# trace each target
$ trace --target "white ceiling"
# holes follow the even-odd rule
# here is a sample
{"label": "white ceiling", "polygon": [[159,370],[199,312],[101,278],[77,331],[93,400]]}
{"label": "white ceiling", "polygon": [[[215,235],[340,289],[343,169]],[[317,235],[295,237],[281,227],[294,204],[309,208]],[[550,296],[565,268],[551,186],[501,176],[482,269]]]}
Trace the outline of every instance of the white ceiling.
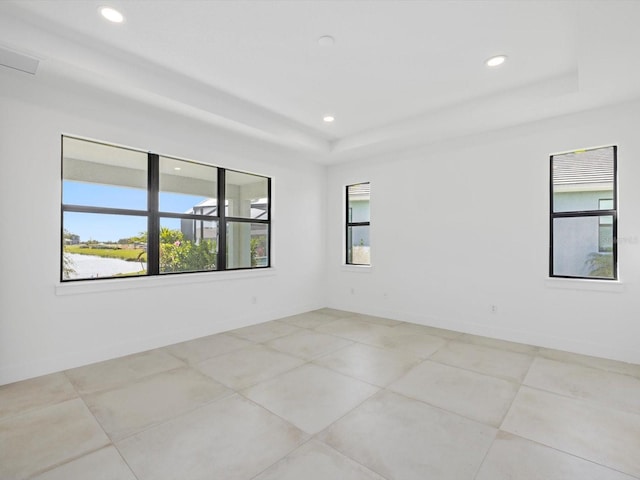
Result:
{"label": "white ceiling", "polygon": [[[298,150],[312,152],[319,161],[331,163],[546,118],[640,97],[640,1],[595,0],[591,1],[481,0],[296,1],[86,0],[7,0],[0,2],[0,46],[41,59],[37,76],[69,77],[208,122]],[[114,6],[127,18],[122,25],[109,24],[97,13],[100,5]],[[483,62],[494,54],[508,54],[508,62],[491,70]],[[326,48],[317,43],[320,36],[333,35],[336,44]],[[326,113],[337,118],[331,125],[321,121]]]}

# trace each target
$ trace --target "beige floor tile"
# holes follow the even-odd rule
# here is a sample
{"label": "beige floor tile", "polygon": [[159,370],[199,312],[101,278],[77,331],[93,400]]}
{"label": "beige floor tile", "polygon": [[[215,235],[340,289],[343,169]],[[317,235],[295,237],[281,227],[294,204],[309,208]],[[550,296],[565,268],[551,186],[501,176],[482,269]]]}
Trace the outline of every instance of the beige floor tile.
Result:
{"label": "beige floor tile", "polygon": [[199,364],[195,368],[214,379],[227,386],[236,390],[242,389],[269,379],[303,364],[304,360],[275,350],[262,345],[252,345],[252,346],[210,359]]}
{"label": "beige floor tile", "polygon": [[113,446],[110,446],[92,453],[91,453],[32,478],[32,480],[136,480],[134,475],[122,458],[118,452]]}
{"label": "beige floor tile", "polygon": [[493,377],[437,363],[427,360],[414,368],[402,378],[390,385],[389,389],[407,396],[464,416],[491,426],[499,426],[511,404],[518,390],[517,384]]}
{"label": "beige floor tile", "polygon": [[630,375],[640,378],[640,365],[589,356],[568,352],[544,348],[539,348],[538,356],[554,360],[578,364],[616,373]]}
{"label": "beige floor tile", "polygon": [[416,324],[412,323],[404,323],[395,327],[399,331],[403,331],[407,333],[413,334],[417,334],[430,335],[439,337],[447,339],[455,339],[461,336],[463,333],[440,328],[423,325]]}
{"label": "beige floor tile", "polygon": [[374,333],[365,338],[362,342],[370,345],[392,350],[401,351],[418,357],[423,359],[428,358],[441,348],[447,343],[446,339],[437,336],[414,333],[409,333],[405,330],[399,330],[395,328],[379,333]]}
{"label": "beige floor tile", "polygon": [[421,360],[417,357],[398,350],[388,350],[356,343],[316,359],[314,363],[379,386],[385,386],[399,378]]}
{"label": "beige floor tile", "polygon": [[342,318],[316,328],[315,331],[338,336],[362,343],[366,343],[374,337],[384,335],[390,335],[394,327],[376,324],[359,320],[354,317]]}
{"label": "beige floor tile", "polygon": [[0,422],[0,478],[10,480],[21,480],[51,467],[107,445],[109,440],[81,399],[73,399],[47,407],[38,409],[25,414],[8,418]]}
{"label": "beige floor tile", "polygon": [[632,477],[574,456],[507,433],[500,431],[475,479],[476,480],[618,480],[636,480]]}
{"label": "beige floor tile", "polygon": [[136,381],[147,376],[185,366],[183,362],[162,350],[152,350],[147,352],[126,356],[73,369],[65,372],[78,391],[82,394],[95,392],[108,389]]}
{"label": "beige floor tile", "polygon": [[457,341],[499,349],[520,353],[532,355],[538,352],[538,347],[529,345],[481,336],[468,334],[463,334],[457,338]]}
{"label": "beige floor tile", "polygon": [[550,360],[537,357],[524,381],[525,384],[536,388],[582,399],[588,401],[598,403],[608,407],[627,411],[640,415],[640,378],[619,374],[575,364]]}
{"label": "beige floor tile", "polygon": [[299,330],[299,327],[283,322],[277,320],[268,322],[229,331],[228,333],[243,338],[252,342],[259,343],[271,340],[280,337],[294,333]]}
{"label": "beige floor tile", "polygon": [[356,315],[358,315],[354,312],[353,312],[341,310],[326,307],[313,311],[316,312],[325,314],[338,318],[344,318]]}
{"label": "beige floor tile", "polygon": [[312,311],[279,319],[279,321],[299,327],[312,329],[340,318],[335,316],[317,311]]}
{"label": "beige floor tile", "polygon": [[385,480],[385,479],[363,466],[346,457],[335,450],[320,442],[311,440],[253,480],[366,480]]}
{"label": "beige floor tile", "polygon": [[603,465],[630,475],[640,476],[640,415],[633,414],[600,406],[523,386],[518,393],[500,429]]}
{"label": "beige floor tile", "polygon": [[399,320],[391,319],[383,317],[376,316],[363,314],[355,314],[352,318],[370,323],[388,326],[396,326],[402,324],[403,322]]}
{"label": "beige floor tile", "polygon": [[273,414],[238,395],[232,395],[117,443],[117,447],[139,480],[210,480],[214,479],[235,480],[249,480],[288,454],[305,440],[306,436],[299,430]]}
{"label": "beige floor tile", "polygon": [[153,425],[167,420],[224,396],[232,394],[230,390],[206,376],[187,367],[184,367],[142,379],[138,382],[115,389],[85,396],[85,401],[107,433],[115,440],[134,434]]}
{"label": "beige floor tile", "polygon": [[370,396],[377,392],[378,388],[360,381],[314,365],[307,364],[272,380],[257,385],[244,391],[244,395],[290,422],[307,433],[313,434],[325,428]]}
{"label": "beige floor tile", "polygon": [[285,353],[308,360],[352,344],[353,342],[342,338],[313,331],[303,330],[298,332],[266,342],[265,345]]}
{"label": "beige floor tile", "polygon": [[441,363],[466,369],[519,383],[523,380],[533,360],[532,356],[484,346],[458,342],[459,341],[450,341],[430,357],[431,360]]}
{"label": "beige floor tile", "polygon": [[51,405],[74,398],[78,396],[75,390],[67,378],[62,372],[49,375],[43,376],[32,379],[1,386],[0,387],[0,420],[13,415],[25,413],[38,408]]}
{"label": "beige floor tile", "polygon": [[221,355],[252,345],[252,342],[237,337],[232,335],[221,333],[184,342],[164,348],[171,354],[193,365],[214,357]]}
{"label": "beige floor tile", "polygon": [[319,438],[349,457],[389,479],[416,480],[436,479],[441,480],[472,480],[492,442],[496,433],[495,429],[399,395],[385,391],[368,400],[322,433]]}

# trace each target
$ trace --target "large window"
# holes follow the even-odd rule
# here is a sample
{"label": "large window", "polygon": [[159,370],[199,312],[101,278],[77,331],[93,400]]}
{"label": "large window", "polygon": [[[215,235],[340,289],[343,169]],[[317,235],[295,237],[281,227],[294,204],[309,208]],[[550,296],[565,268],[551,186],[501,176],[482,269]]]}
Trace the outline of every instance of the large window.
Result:
{"label": "large window", "polygon": [[270,178],[130,149],[64,136],[62,140],[62,228],[61,281],[270,267]]}
{"label": "large window", "polygon": [[550,276],[561,277],[616,280],[617,276],[617,181],[616,177],[617,150],[616,146],[611,146],[554,155],[551,156],[550,249]]}
{"label": "large window", "polygon": [[361,184],[350,185],[346,187],[346,263],[354,265],[370,265],[370,183],[359,183]]}

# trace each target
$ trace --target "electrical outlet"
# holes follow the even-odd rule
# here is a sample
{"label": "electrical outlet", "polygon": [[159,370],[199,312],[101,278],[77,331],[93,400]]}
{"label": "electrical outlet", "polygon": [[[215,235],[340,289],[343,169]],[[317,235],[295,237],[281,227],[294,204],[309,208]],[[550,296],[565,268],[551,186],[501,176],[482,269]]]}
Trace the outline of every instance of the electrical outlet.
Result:
{"label": "electrical outlet", "polygon": [[251,299],[251,303],[253,304],[257,304],[257,297],[255,296],[254,295]]}
{"label": "electrical outlet", "polygon": [[493,304],[491,304],[489,308],[490,313],[495,314],[497,313],[498,309],[497,305]]}
{"label": "electrical outlet", "polygon": [[351,287],[350,290],[350,292],[352,295],[355,294],[355,288]]}

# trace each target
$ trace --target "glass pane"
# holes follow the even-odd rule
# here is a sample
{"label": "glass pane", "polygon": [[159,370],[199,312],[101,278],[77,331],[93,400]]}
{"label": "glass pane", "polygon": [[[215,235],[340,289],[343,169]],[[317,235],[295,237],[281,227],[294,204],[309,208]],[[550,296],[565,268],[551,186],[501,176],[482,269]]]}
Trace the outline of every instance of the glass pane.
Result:
{"label": "glass pane", "polygon": [[614,278],[613,263],[613,236],[605,234],[601,231],[600,218],[612,220],[612,216],[596,217],[556,218],[553,222],[553,271],[554,275],[581,277]]}
{"label": "glass pane", "polygon": [[63,137],[63,204],[132,209],[137,210],[147,210],[147,153],[65,137]]}
{"label": "glass pane", "polygon": [[242,268],[265,267],[269,267],[268,248],[268,225],[256,223],[227,222],[227,268]]}
{"label": "glass pane", "polygon": [[348,216],[347,223],[370,222],[370,183],[361,183],[363,184],[352,185],[347,187]]}
{"label": "glass pane", "polygon": [[226,170],[226,196],[227,216],[233,217],[268,220],[268,178],[260,176]]}
{"label": "glass pane", "polygon": [[613,200],[614,199],[608,198],[604,199],[600,199],[599,202],[599,210],[610,210],[614,209],[614,205]]}
{"label": "glass pane", "polygon": [[207,271],[216,270],[218,244],[217,222],[213,221],[167,218],[162,218],[160,224],[160,273]]}
{"label": "glass pane", "polygon": [[217,216],[217,168],[196,163],[165,157],[160,157],[159,200],[159,208],[161,212],[184,213]]}
{"label": "glass pane", "polygon": [[353,226],[347,228],[347,237],[348,241],[347,252],[347,264],[366,265],[370,265],[370,257],[369,226]]}
{"label": "glass pane", "polygon": [[146,275],[147,217],[85,213],[63,212],[63,267],[62,276],[63,280]]}
{"label": "glass pane", "polygon": [[[599,228],[599,252],[604,253],[613,251],[613,227],[612,223],[600,223]],[[608,217],[611,222],[613,221],[612,217]],[[605,218],[607,217],[601,217],[601,220]]]}
{"label": "glass pane", "polygon": [[552,156],[553,212],[577,211],[586,211],[613,208],[614,168],[614,147],[608,147],[599,149],[556,155]]}

